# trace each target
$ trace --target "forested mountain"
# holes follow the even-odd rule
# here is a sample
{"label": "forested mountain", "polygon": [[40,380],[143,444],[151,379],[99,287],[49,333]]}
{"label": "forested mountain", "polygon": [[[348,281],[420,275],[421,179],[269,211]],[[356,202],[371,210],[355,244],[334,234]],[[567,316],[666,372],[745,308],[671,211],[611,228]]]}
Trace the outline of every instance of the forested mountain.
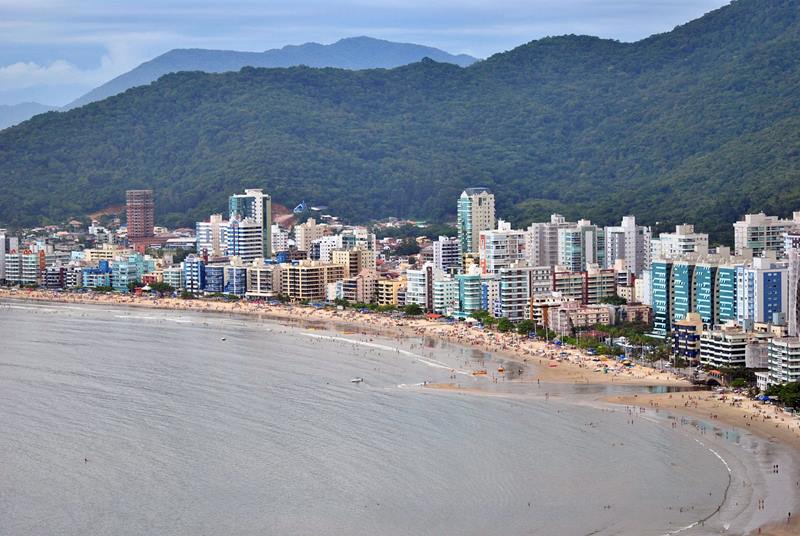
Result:
{"label": "forested mountain", "polygon": [[174,49],[138,66],[132,70],[113,79],[69,104],[67,109],[83,105],[115,95],[136,86],[149,84],[165,74],[182,71],[224,72],[237,71],[246,66],[271,68],[303,65],[311,67],[334,67],[347,69],[392,68],[417,62],[426,57],[442,62],[466,66],[475,62],[476,58],[466,55],[453,55],[433,47],[407,43],[399,43],[367,37],[355,37],[342,39],[330,45],[314,43],[287,46],[262,52],[249,52],[197,49]]}
{"label": "forested mountain", "polygon": [[693,222],[719,240],[731,241],[731,223],[747,210],[786,214],[800,205],[800,8],[795,0],[740,0],[673,31],[630,44],[577,35],[540,39],[465,68],[428,60],[390,70],[288,69],[246,69],[222,74],[180,73],[165,76],[155,83],[64,113],[48,113],[0,133],[0,224],[29,224],[79,215],[123,200],[125,188],[151,187],[156,190],[159,223],[186,224],[225,207],[225,196],[244,187],[262,187],[288,207],[304,199],[357,222],[388,215],[434,219],[454,218],[456,198],[464,186],[488,186],[497,193],[498,215],[523,226],[556,210],[572,218],[583,215],[605,225],[630,212],[647,224]]}

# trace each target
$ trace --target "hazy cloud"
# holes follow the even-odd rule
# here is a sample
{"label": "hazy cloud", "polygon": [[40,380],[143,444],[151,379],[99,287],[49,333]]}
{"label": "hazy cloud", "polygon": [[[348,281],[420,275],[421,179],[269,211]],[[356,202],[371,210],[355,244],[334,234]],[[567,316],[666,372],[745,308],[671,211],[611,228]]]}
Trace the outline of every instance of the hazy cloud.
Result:
{"label": "hazy cloud", "polygon": [[28,88],[32,94],[47,95],[47,87],[53,87],[51,104],[61,104],[171,48],[189,47],[261,50],[311,41],[329,43],[343,37],[362,35],[432,45],[453,52],[485,57],[540,37],[570,33],[588,34],[630,41],[670,29],[725,4],[728,0],[493,0],[311,0],[232,1],[190,0],[86,0],[79,2],[60,0],[0,0],[0,101],[16,98]]}

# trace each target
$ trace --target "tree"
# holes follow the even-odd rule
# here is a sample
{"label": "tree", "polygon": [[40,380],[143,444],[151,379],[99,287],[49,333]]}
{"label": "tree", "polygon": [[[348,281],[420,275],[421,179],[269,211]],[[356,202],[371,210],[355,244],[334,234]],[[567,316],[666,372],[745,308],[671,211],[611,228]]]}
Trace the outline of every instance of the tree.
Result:
{"label": "tree", "polygon": [[133,292],[142,285],[139,281],[132,281],[128,283],[127,288],[129,292]]}
{"label": "tree", "polygon": [[535,330],[536,326],[534,321],[530,320],[523,320],[517,324],[517,332],[521,335],[527,335]]}
{"label": "tree", "polygon": [[507,317],[503,317],[498,320],[497,327],[498,331],[505,333],[515,329],[513,324]]}
{"label": "tree", "polygon": [[195,297],[195,295],[191,292],[185,290],[180,294],[181,299],[194,299]]}
{"label": "tree", "polygon": [[416,303],[412,303],[404,306],[404,311],[407,315],[412,316],[417,316],[422,314],[423,312],[422,308]]}
{"label": "tree", "polygon": [[615,294],[614,295],[605,297],[600,300],[600,303],[604,304],[619,305],[623,305],[627,304],[627,300]]}
{"label": "tree", "polygon": [[175,288],[167,283],[163,282],[156,282],[149,285],[152,291],[158,292],[163,294],[170,293],[174,292]]}

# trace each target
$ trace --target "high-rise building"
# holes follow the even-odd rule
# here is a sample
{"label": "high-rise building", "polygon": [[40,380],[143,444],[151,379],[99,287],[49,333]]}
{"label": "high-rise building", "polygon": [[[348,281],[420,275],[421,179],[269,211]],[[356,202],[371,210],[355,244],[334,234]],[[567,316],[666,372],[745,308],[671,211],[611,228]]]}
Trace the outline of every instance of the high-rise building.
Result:
{"label": "high-rise building", "polygon": [[499,270],[499,305],[501,317],[507,318],[513,322],[517,322],[532,318],[531,305],[533,297],[541,294],[550,292],[552,283],[552,268],[548,266],[540,267],[533,267],[521,262],[512,264]]}
{"label": "high-rise building", "polygon": [[294,227],[295,244],[298,250],[307,252],[310,251],[312,242],[317,239],[321,238],[324,234],[324,227],[318,224],[314,218],[309,218],[307,221]]}
{"label": "high-rise building", "polygon": [[496,230],[485,230],[480,232],[478,250],[482,274],[498,274],[501,269],[517,262],[525,260],[525,250],[526,242],[525,231],[511,229],[511,224],[499,219]]}
{"label": "high-rise building", "polygon": [[761,323],[771,323],[776,313],[786,314],[788,310],[788,274],[789,266],[787,262],[777,261],[774,252],[770,251],[770,256],[753,258],[751,265],[737,267],[736,277],[737,291],[737,320],[746,326],[754,322]]}
{"label": "high-rise building", "polygon": [[528,227],[526,235],[526,254],[529,264],[535,266],[555,266],[559,264],[559,246],[558,242],[559,232],[562,229],[574,228],[577,224],[573,222],[567,222],[563,216],[559,214],[552,214],[549,222],[533,223]]}
{"label": "high-rise building", "polygon": [[232,257],[238,257],[245,262],[250,262],[258,258],[265,258],[263,254],[263,228],[261,224],[253,219],[247,218],[240,220],[237,214],[229,222],[227,236],[227,256]]}
{"label": "high-rise building", "polygon": [[645,270],[650,268],[651,238],[650,227],[638,226],[634,216],[624,216],[620,226],[606,227],[605,232],[606,247],[605,251],[607,267],[613,267],[617,259],[625,259],[626,271],[633,274],[637,277]]}
{"label": "high-rise building", "polygon": [[328,284],[345,279],[344,265],[321,263],[317,261],[304,260],[296,263],[281,265],[281,292],[294,301],[318,301],[326,298]]}
{"label": "high-rise building", "polygon": [[709,240],[708,234],[700,233],[696,233],[692,224],[684,224],[682,225],[677,225],[674,233],[660,233],[658,238],[651,241],[651,259],[679,258],[683,255],[694,253],[701,254],[708,254]]}
{"label": "high-rise building", "polygon": [[787,338],[774,338],[769,341],[768,346],[769,380],[769,384],[781,384],[800,381],[800,339],[793,337]]}
{"label": "high-rise building", "polygon": [[452,238],[444,236],[439,236],[438,240],[434,241],[432,245],[433,253],[433,257],[432,261],[435,267],[440,270],[447,271],[453,269],[460,269],[462,263],[461,258],[459,241],[457,237]]}
{"label": "high-rise building", "polygon": [[589,265],[605,266],[605,233],[604,229],[592,224],[587,220],[579,220],[575,226],[558,228],[558,266],[565,266],[568,270],[578,272],[587,270]]}
{"label": "high-rise building", "polygon": [[457,208],[458,236],[461,254],[473,253],[478,251],[481,231],[494,229],[495,223],[495,197],[487,188],[477,187],[475,188],[468,188],[463,191],[458,201]]}
{"label": "high-rise building", "polygon": [[272,218],[271,207],[271,197],[267,194],[263,193],[263,189],[246,189],[244,194],[234,194],[229,199],[229,219],[232,220],[236,218],[240,220],[251,219],[261,228],[261,252],[259,256],[263,258],[271,258],[272,254],[271,235]]}
{"label": "high-rise building", "polygon": [[289,250],[289,233],[277,224],[272,224],[271,231],[271,239],[273,254]]}
{"label": "high-rise building", "polygon": [[227,255],[227,249],[229,222],[223,219],[222,214],[212,214],[207,222],[196,222],[196,250],[199,255],[207,254],[210,258],[221,257]]}
{"label": "high-rise building", "polygon": [[190,255],[185,258],[181,265],[183,271],[184,283],[184,287],[187,292],[197,294],[204,290],[206,286],[206,267],[203,261],[199,256]]}
{"label": "high-rise building", "polygon": [[779,257],[784,254],[785,242],[784,233],[800,230],[800,211],[794,212],[792,220],[781,219],[775,216],[768,216],[763,213],[745,215],[743,220],[733,223],[735,251],[737,255],[742,255],[745,249],[749,249],[755,257],[761,256],[767,251],[775,251]]}
{"label": "high-rise building", "polygon": [[800,336],[800,233],[787,233],[785,241],[785,251],[788,261],[788,304],[787,308],[788,328],[789,335],[793,337]]}
{"label": "high-rise building", "polygon": [[154,198],[152,190],[127,190],[126,195],[127,217],[127,237],[129,242],[134,243],[140,240],[154,237]]}

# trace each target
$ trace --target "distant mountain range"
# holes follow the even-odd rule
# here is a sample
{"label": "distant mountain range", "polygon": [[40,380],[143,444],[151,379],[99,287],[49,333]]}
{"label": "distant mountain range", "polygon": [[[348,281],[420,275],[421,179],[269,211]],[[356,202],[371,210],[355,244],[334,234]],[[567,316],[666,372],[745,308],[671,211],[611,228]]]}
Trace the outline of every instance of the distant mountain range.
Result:
{"label": "distant mountain range", "polygon": [[416,62],[427,56],[439,62],[467,66],[478,60],[468,55],[453,55],[436,48],[414,44],[392,42],[368,37],[355,37],[342,39],[330,45],[311,43],[300,45],[290,45],[262,52],[243,52],[220,50],[190,49],[174,49],[138,66],[132,70],[113,79],[67,105],[67,110],[115,95],[135,86],[146,85],[169,73],[184,71],[199,71],[213,73],[240,70],[244,66],[271,68],[303,65],[311,67],[329,67],[349,69],[392,68]]}
{"label": "distant mountain range", "polygon": [[787,216],[800,205],[800,10],[797,0],[737,0],[692,22],[632,44],[574,35],[537,40],[465,67],[426,60],[393,69],[244,68],[234,73],[183,72],[164,76],[156,82],[64,113],[47,113],[0,133],[0,223],[11,225],[63,220],[123,201],[126,188],[149,187],[156,190],[158,222],[183,226],[224,208],[226,196],[245,187],[265,188],[278,203],[291,207],[302,201],[330,206],[330,212],[358,223],[383,215],[444,221],[455,217],[455,201],[464,186],[485,186],[496,192],[498,215],[522,226],[548,218],[551,211],[608,225],[633,212],[644,224],[692,223],[718,241],[731,242],[733,221],[752,210]]}
{"label": "distant mountain range", "polygon": [[17,124],[37,114],[55,110],[68,110],[121,93],[133,87],[149,84],[166,74],[182,71],[222,72],[237,71],[246,66],[259,67],[287,67],[300,65],[349,69],[392,68],[416,62],[426,57],[441,62],[467,66],[478,60],[465,54],[453,55],[436,48],[415,44],[394,42],[367,37],[355,37],[342,39],[330,45],[311,43],[300,45],[290,45],[262,52],[247,52],[199,49],[177,49],[171,50],[111,80],[61,108],[31,102],[14,105],[0,105],[0,129]]}
{"label": "distant mountain range", "polygon": [[26,120],[35,115],[49,111],[57,110],[58,108],[45,105],[33,102],[25,102],[14,105],[0,105],[0,130],[14,125]]}

